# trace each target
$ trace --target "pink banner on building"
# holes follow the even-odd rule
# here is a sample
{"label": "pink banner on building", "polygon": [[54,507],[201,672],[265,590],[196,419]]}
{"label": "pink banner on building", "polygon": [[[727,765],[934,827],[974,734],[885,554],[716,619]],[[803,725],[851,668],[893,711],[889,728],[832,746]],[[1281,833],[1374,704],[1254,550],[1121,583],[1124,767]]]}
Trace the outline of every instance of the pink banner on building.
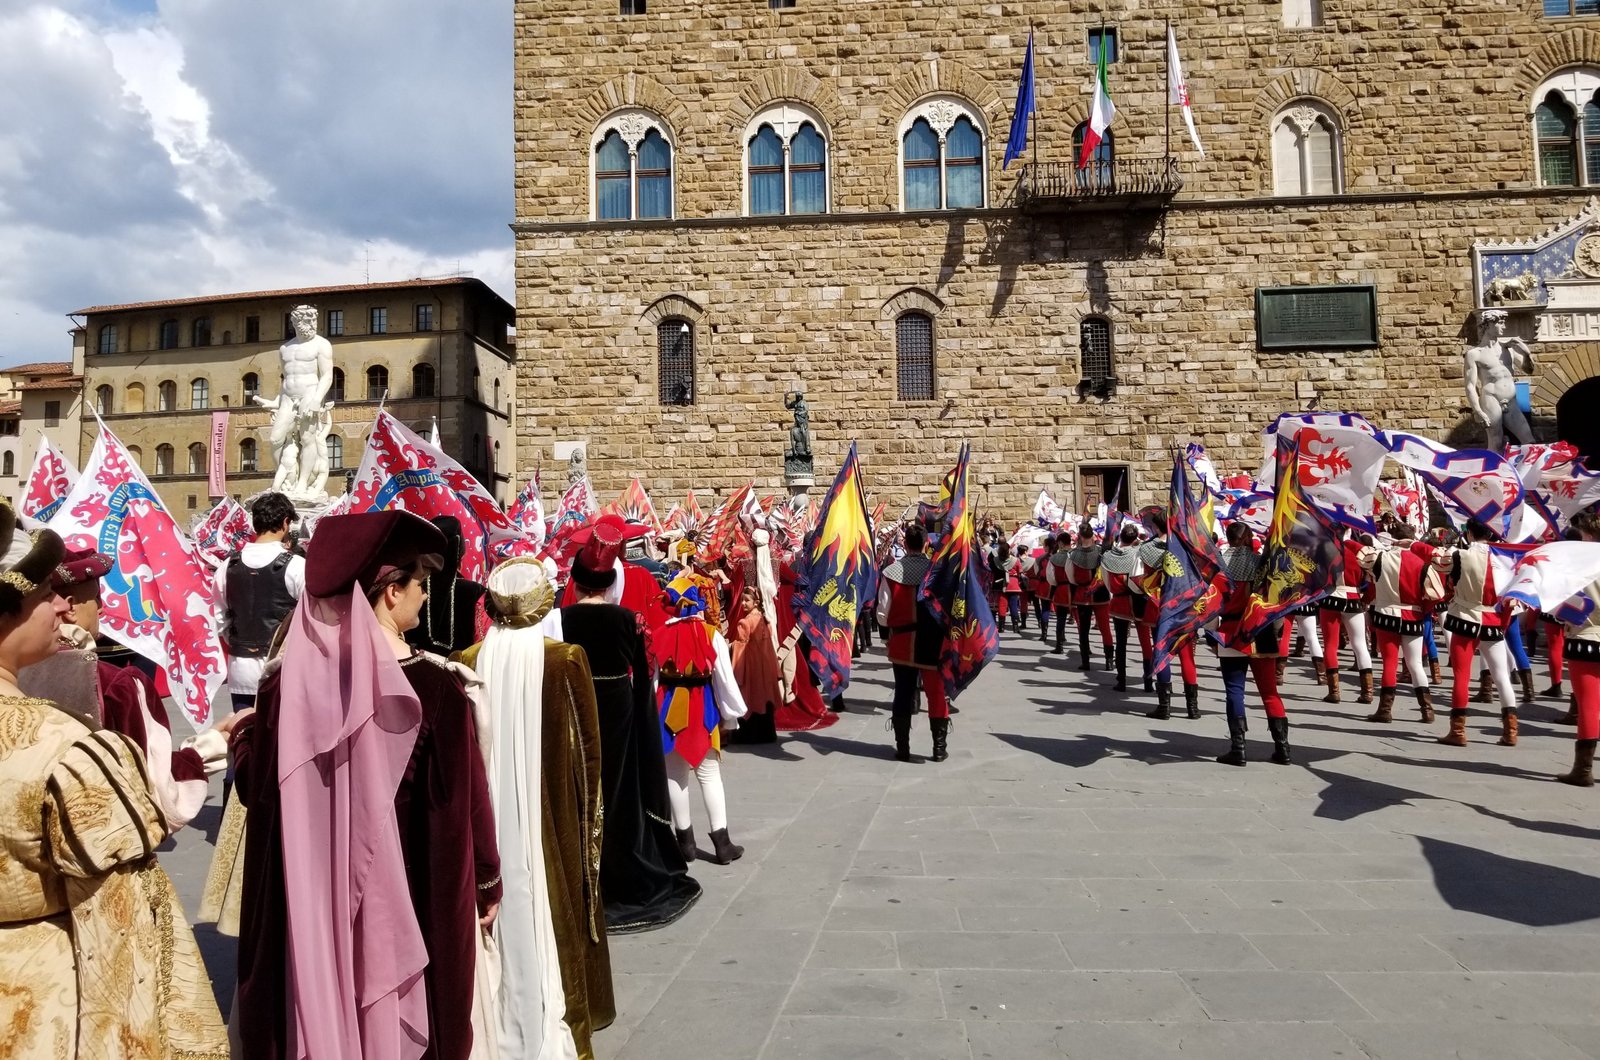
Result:
{"label": "pink banner on building", "polygon": [[209,494],[213,499],[226,495],[226,468],[229,415],[228,411],[216,411],[212,416],[208,469],[209,473]]}

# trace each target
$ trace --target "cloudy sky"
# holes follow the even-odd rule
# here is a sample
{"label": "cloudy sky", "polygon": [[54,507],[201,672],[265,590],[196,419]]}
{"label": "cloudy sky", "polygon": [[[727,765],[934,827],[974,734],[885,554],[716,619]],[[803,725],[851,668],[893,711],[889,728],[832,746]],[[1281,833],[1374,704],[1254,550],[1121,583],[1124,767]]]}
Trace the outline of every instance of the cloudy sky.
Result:
{"label": "cloudy sky", "polygon": [[212,293],[471,272],[510,298],[512,254],[511,2],[505,0],[0,0],[0,364],[68,357],[67,312],[87,305]]}

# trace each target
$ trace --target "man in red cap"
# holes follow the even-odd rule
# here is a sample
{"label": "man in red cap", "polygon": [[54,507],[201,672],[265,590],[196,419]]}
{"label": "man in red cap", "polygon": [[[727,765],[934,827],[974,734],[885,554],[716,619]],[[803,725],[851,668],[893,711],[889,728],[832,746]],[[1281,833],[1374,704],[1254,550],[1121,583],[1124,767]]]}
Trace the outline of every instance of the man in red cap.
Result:
{"label": "man in red cap", "polygon": [[326,517],[317,527],[306,557],[306,594],[290,617],[281,655],[270,662],[254,710],[237,721],[232,737],[238,795],[248,810],[235,1024],[238,1055],[250,1060],[296,1057],[419,1056],[466,1060],[476,1037],[494,1034],[493,998],[475,990],[483,943],[480,928],[493,923],[501,893],[499,861],[485,768],[461,668],[408,647],[403,635],[418,622],[427,574],[439,568],[446,541],[428,521],[400,510]]}
{"label": "man in red cap", "polygon": [[614,513],[606,513],[588,527],[574,533],[571,540],[578,546],[578,553],[574,560],[571,578],[560,596],[558,606],[563,609],[579,600],[580,577],[587,576],[591,582],[604,571],[615,570],[618,574],[605,588],[604,601],[622,606],[642,617],[648,649],[655,632],[659,631],[669,617],[663,604],[661,587],[649,570],[622,558],[626,543],[648,535],[650,531],[644,525],[629,523]]}
{"label": "man in red cap", "polygon": [[32,694],[50,698],[79,715],[86,723],[124,735],[143,751],[153,794],[171,832],[194,819],[208,796],[208,776],[226,765],[226,735],[213,729],[175,745],[162,698],[152,679],[136,664],[132,651],[113,644],[97,646],[100,630],[99,582],[113,568],[111,559],[92,550],[68,551],[51,576],[52,587],[71,607],[59,630],[61,646],[55,657],[27,668],[19,677],[22,686]]}

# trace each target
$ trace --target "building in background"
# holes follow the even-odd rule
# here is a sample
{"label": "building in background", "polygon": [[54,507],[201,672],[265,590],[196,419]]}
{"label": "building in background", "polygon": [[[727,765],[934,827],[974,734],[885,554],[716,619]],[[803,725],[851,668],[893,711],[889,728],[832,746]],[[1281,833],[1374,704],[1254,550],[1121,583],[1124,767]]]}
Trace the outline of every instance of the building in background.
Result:
{"label": "building in background", "polygon": [[0,495],[15,504],[37,453],[42,435],[70,460],[80,463],[79,450],[82,382],[80,349],[76,334],[72,361],[29,363],[0,369]]}
{"label": "building in background", "polygon": [[[1462,398],[1462,354],[1475,310],[1496,304],[1535,345],[1534,421],[1544,436],[1593,431],[1585,446],[1598,455],[1600,350],[1600,184],[1600,7],[1576,0],[1336,0],[1174,0],[1170,3],[953,0],[731,0],[638,4],[601,0],[518,0],[515,90],[518,332],[540,352],[519,362],[519,459],[529,467],[577,441],[603,494],[642,474],[660,492],[782,482],[786,391],[805,389],[823,477],[857,438],[869,490],[901,502],[932,490],[967,439],[979,505],[1021,519],[1042,487],[1083,507],[1114,491],[1148,502],[1166,491],[1170,446],[1200,439],[1223,470],[1254,469],[1262,427],[1283,410],[1347,410],[1463,444],[1483,439]],[[1167,18],[1171,18],[1206,152],[1197,152],[1168,93]],[[1020,158],[1003,163],[1031,31],[1038,105]],[[1116,119],[1079,168],[1101,55]]]}
{"label": "building in background", "polygon": [[96,433],[96,412],[130,449],[174,513],[208,508],[208,442],[213,412],[230,413],[227,493],[243,499],[270,487],[275,470],[266,434],[271,412],[253,403],[254,396],[275,397],[281,389],[280,346],[294,334],[288,315],[296,305],[309,304],[319,309],[319,329],[334,349],[334,428],[328,439],[329,492],[337,495],[359,463],[379,405],[426,437],[437,419],[442,446],[503,501],[508,499],[512,459],[513,311],[508,303],[477,279],[455,277],[209,296],[93,307],[77,311],[86,345],[82,383],[85,405],[74,421],[82,437],[72,448],[87,454]]}

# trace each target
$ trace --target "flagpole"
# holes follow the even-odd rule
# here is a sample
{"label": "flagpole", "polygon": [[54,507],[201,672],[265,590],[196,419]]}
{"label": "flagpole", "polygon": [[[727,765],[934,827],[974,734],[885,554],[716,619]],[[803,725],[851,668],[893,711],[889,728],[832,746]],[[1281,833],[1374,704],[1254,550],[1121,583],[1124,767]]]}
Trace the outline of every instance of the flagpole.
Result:
{"label": "flagpole", "polygon": [[[1037,55],[1033,54],[1033,64],[1030,74],[1032,81],[1032,110],[1030,116],[1032,127],[1032,159],[1034,170],[1034,180],[1038,181],[1038,112],[1039,108],[1038,101],[1039,95],[1037,85]],[[1030,23],[1030,49],[1034,38],[1034,26]]]}
{"label": "flagpole", "polygon": [[1170,17],[1166,24],[1167,31],[1165,45],[1166,59],[1165,63],[1166,71],[1166,84],[1165,89],[1168,99],[1164,108],[1165,124],[1166,164],[1170,166],[1172,157],[1171,146],[1171,128],[1172,56],[1174,37]]}

